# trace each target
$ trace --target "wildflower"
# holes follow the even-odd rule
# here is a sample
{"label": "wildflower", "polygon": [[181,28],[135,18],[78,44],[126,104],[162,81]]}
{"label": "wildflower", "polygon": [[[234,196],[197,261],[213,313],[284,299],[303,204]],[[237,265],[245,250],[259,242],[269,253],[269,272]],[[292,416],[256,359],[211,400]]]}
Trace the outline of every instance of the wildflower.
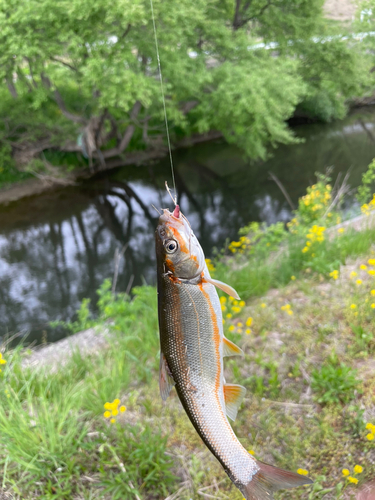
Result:
{"label": "wildflower", "polygon": [[367,423],[366,425],[366,429],[370,430],[371,433],[375,434],[375,425],[374,425],[371,423]]}
{"label": "wildflower", "polygon": [[221,304],[225,304],[227,302],[227,298],[225,296],[221,296],[220,299]]}
{"label": "wildflower", "polygon": [[351,304],[350,307],[352,309],[356,309],[357,307],[357,305],[355,304]]}
{"label": "wildflower", "polygon": [[369,270],[368,273],[369,275],[374,276],[375,274],[375,270]]}
{"label": "wildflower", "polygon": [[236,300],[234,300],[233,303],[233,305],[237,306],[238,305],[238,301]]}
{"label": "wildflower", "polygon": [[371,292],[370,292],[372,296],[375,296],[375,290],[371,290]]}
{"label": "wildflower", "polygon": [[308,470],[300,468],[297,471],[298,474],[306,476],[308,475]]}
{"label": "wildflower", "polygon": [[232,311],[235,313],[237,313],[241,312],[241,308],[237,306],[233,306],[235,307],[232,307]]}
{"label": "wildflower", "polygon": [[266,307],[266,304],[265,303],[261,303],[261,307],[264,308]]}
{"label": "wildflower", "polygon": [[355,473],[358,474],[362,473],[363,471],[363,467],[359,465],[355,465],[354,470]]}
{"label": "wildflower", "polygon": [[251,326],[253,322],[253,318],[252,317],[248,317],[246,321],[246,326],[249,327]]}
{"label": "wildflower", "polygon": [[372,303],[371,305],[371,309],[372,307],[374,310],[375,306],[375,303]]}
{"label": "wildflower", "polygon": [[252,455],[256,455],[255,454],[254,450],[248,450],[248,453]]}
{"label": "wildflower", "polygon": [[3,365],[7,363],[7,361],[2,357],[2,353],[0,353],[0,365]]}
{"label": "wildflower", "polygon": [[338,233],[342,233],[341,234],[346,230],[343,228],[339,228],[338,231]]}
{"label": "wildflower", "polygon": [[339,271],[337,270],[333,270],[330,274],[329,272],[329,276],[333,278],[335,280],[337,280],[339,276]]}
{"label": "wildflower", "polygon": [[233,318],[232,317],[232,315],[233,314],[230,313],[226,314],[226,318],[229,319]]}
{"label": "wildflower", "polygon": [[221,305],[221,309],[223,312],[227,310],[225,309],[227,309],[225,305]]}
{"label": "wildflower", "polygon": [[113,410],[112,409],[112,414],[113,416],[117,416],[119,412],[117,408]]}
{"label": "wildflower", "polygon": [[227,329],[231,332],[233,332],[235,330],[235,326],[233,325],[229,326],[229,329]]}
{"label": "wildflower", "polygon": [[290,304],[285,304],[287,305],[281,306],[281,310],[286,311],[290,310],[291,308]]}
{"label": "wildflower", "polygon": [[238,334],[242,334],[243,333],[243,329],[242,328],[238,328],[237,331]]}
{"label": "wildflower", "polygon": [[126,411],[126,406],[122,405],[121,407],[120,405],[120,412],[122,413]]}
{"label": "wildflower", "polygon": [[248,327],[245,331],[246,334],[248,335],[252,333],[252,330],[249,328]]}
{"label": "wildflower", "polygon": [[297,279],[296,278],[293,274],[291,277],[291,281],[292,279],[293,281]]}
{"label": "wildflower", "polygon": [[239,304],[240,307],[244,307],[245,305],[245,301],[240,301]]}
{"label": "wildflower", "polygon": [[350,274],[350,278],[353,278],[357,276],[357,273],[354,271],[353,270]]}
{"label": "wildflower", "polygon": [[293,315],[293,311],[289,309],[288,311],[287,309],[287,313],[290,315]]}
{"label": "wildflower", "polygon": [[105,411],[103,415],[104,415],[105,418],[110,418],[111,416],[111,412],[109,411]]}
{"label": "wildflower", "polygon": [[243,328],[243,323],[242,322],[238,322],[237,325],[237,327],[241,328],[242,326]]}
{"label": "wildflower", "polygon": [[348,479],[350,483],[358,484],[356,483],[358,483],[358,479],[356,478],[354,478],[350,476],[346,479]]}
{"label": "wildflower", "polygon": [[348,476],[350,475],[350,471],[348,469],[344,469],[343,468],[342,473],[344,476]]}
{"label": "wildflower", "polygon": [[302,253],[306,253],[308,251],[308,247],[305,246],[302,250]]}
{"label": "wildflower", "polygon": [[357,279],[359,280],[356,280],[356,283],[358,286],[362,284],[363,283],[361,279]]}
{"label": "wildflower", "polygon": [[209,272],[213,272],[215,271],[215,267],[212,262],[211,259],[205,259],[206,264]]}
{"label": "wildflower", "polygon": [[360,265],[360,269],[362,270],[366,270],[367,268],[367,266],[363,264],[364,265]]}
{"label": "wildflower", "polygon": [[111,418],[110,423],[113,424],[117,421],[116,420],[115,418]]}
{"label": "wildflower", "polygon": [[369,433],[370,434],[367,434],[366,438],[368,439],[366,440],[372,441],[374,438],[375,437],[373,433]]}
{"label": "wildflower", "polygon": [[375,259],[369,259],[368,262],[369,265],[374,266],[375,266]]}

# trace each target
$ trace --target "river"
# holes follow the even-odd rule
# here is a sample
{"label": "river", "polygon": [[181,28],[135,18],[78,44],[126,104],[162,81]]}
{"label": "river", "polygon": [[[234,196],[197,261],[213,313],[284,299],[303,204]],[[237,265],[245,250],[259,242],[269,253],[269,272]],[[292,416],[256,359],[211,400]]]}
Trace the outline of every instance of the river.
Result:
{"label": "river", "polygon": [[[115,251],[127,245],[124,257],[120,263],[117,290],[124,291],[142,283],[155,284],[154,231],[158,214],[151,206],[172,208],[172,203],[164,188],[165,179],[172,185],[169,159],[146,166],[130,166],[104,173],[77,186],[62,188],[0,207],[0,338],[19,332],[27,342],[55,341],[67,334],[62,328],[52,329],[48,323],[53,320],[73,320],[82,298],[89,297],[95,314],[96,291],[104,279],[113,276]],[[178,198],[182,210],[187,216],[208,257],[215,248],[222,248],[226,240],[236,239],[238,229],[251,221],[288,221],[291,217],[291,208],[277,185],[270,178],[270,171],[283,183],[295,207],[299,197],[305,193],[306,187],[315,181],[314,173],[332,166],[334,179],[340,172],[342,176],[350,169],[349,183],[354,187],[360,184],[362,175],[375,154],[375,108],[363,108],[344,119],[330,124],[301,125],[294,128],[295,133],[303,142],[287,146],[280,146],[266,162],[250,162],[245,160],[238,149],[219,140],[177,151],[173,154]],[[351,197],[346,203],[348,210],[356,206]]]}

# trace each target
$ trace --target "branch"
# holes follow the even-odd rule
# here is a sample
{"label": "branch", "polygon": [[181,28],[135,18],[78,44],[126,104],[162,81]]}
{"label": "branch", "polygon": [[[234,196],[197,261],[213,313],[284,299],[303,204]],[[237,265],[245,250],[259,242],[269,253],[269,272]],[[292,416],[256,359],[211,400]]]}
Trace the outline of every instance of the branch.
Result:
{"label": "branch", "polygon": [[76,72],[78,72],[77,68],[76,68],[68,63],[57,58],[52,56],[50,59],[55,62],[59,63],[67,67]]}
{"label": "branch", "polygon": [[6,81],[8,89],[13,98],[18,98],[18,95],[17,90],[14,84],[12,76],[11,75],[6,77]]}
{"label": "branch", "polygon": [[[61,95],[57,88],[53,92],[54,98],[56,102],[64,116],[72,121],[77,123],[86,124],[86,120],[82,117],[78,115],[72,113],[67,110],[65,104]],[[43,73],[41,73],[41,78],[42,82],[48,89],[52,89],[52,84],[49,78]]]}
{"label": "branch", "polygon": [[120,40],[122,40],[126,37],[129,32],[131,28],[131,24],[129,23],[124,33],[121,35]]}
{"label": "branch", "polygon": [[[129,144],[135,130],[134,122],[128,125],[128,126],[120,142],[116,147],[103,152],[103,157],[108,158],[119,155],[124,151]],[[130,121],[132,122],[135,120],[141,109],[142,104],[138,100],[134,105],[132,110],[130,114]]]}

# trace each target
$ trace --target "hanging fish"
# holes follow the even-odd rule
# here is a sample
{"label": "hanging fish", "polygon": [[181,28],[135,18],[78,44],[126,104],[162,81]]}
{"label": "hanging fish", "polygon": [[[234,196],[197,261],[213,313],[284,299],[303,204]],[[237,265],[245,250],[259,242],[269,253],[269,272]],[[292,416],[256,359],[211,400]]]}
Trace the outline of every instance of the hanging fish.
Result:
{"label": "hanging fish", "polygon": [[235,290],[222,282],[212,279],[207,268],[203,251],[187,220],[176,206],[172,214],[166,208],[160,217],[156,231],[157,279],[158,289],[158,307],[161,349],[159,383],[162,400],[166,400],[173,385],[189,418],[205,444],[219,461],[230,478],[247,500],[263,500],[273,498],[272,492],[279,489],[289,488],[311,483],[309,478],[262,463],[247,452],[235,436],[227,417],[235,420],[238,408],[245,395],[246,389],[239,385],[225,383],[223,371],[223,356],[244,355],[242,350],[223,335],[221,304],[215,286],[235,298],[239,298]]}

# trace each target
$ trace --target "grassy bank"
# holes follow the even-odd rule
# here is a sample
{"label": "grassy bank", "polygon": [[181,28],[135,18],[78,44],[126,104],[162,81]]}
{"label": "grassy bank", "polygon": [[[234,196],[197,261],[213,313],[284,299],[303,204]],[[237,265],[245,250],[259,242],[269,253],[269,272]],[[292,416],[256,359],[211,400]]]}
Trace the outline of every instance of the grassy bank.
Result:
{"label": "grassy bank", "polygon": [[[308,471],[314,482],[313,486],[277,493],[276,499],[347,499],[375,474],[375,367],[372,359],[375,349],[375,229],[336,231],[336,238],[327,238],[329,220],[323,224],[315,196],[330,190],[317,185],[300,201],[310,212],[300,208],[288,232],[279,226],[267,229],[252,225],[213,262],[213,276],[236,286],[243,300],[236,302],[222,295],[225,335],[244,349],[245,357],[225,360],[226,380],[245,385],[248,392],[233,428],[244,446],[259,459],[292,470]],[[123,294],[112,295],[108,280],[99,291],[99,319],[90,319],[86,301],[82,306],[74,331],[94,324],[111,328],[107,347],[99,353],[84,357],[77,353],[60,369],[22,369],[22,350],[3,350],[0,379],[0,488],[12,498],[111,499],[135,498],[154,499],[243,498],[198,438],[173,391],[166,404],[162,404],[158,391],[159,347],[155,288],[145,286],[135,289],[133,299]],[[332,223],[337,222],[337,215],[332,212]]]}

